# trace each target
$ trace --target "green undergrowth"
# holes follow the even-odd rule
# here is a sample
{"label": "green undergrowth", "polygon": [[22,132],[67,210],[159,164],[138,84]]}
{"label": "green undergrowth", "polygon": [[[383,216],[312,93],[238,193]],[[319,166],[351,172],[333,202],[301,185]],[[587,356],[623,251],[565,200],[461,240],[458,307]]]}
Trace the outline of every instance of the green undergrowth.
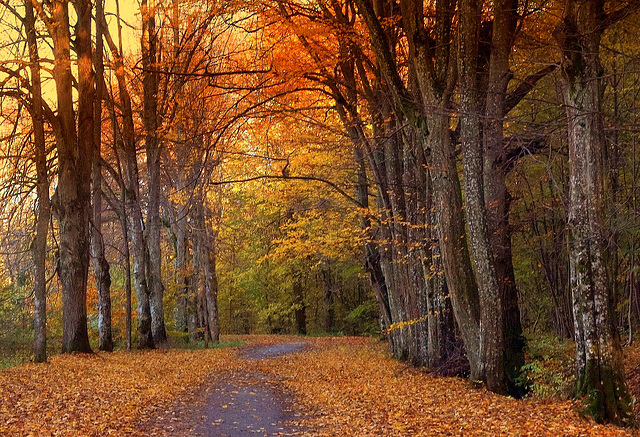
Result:
{"label": "green undergrowth", "polygon": [[[33,360],[33,339],[31,333],[26,333],[19,335],[6,335],[0,338],[0,370],[29,362]],[[49,356],[59,354],[61,350],[61,338],[56,337],[47,339],[47,353]]]}
{"label": "green undergrowth", "polygon": [[190,349],[194,350],[207,348],[214,349],[244,346],[245,342],[238,340],[223,341],[219,343],[215,344],[208,342],[208,347],[205,347],[205,342],[201,339],[194,341],[190,340],[188,333],[185,333],[173,331],[167,331],[168,337],[169,347],[173,349]]}
{"label": "green undergrowth", "polygon": [[526,363],[522,368],[523,372],[521,377],[531,390],[532,395],[542,398],[559,399],[567,399],[573,396],[575,381],[574,367],[575,363],[575,355],[573,342],[548,335],[528,336],[528,345],[525,357]]}
{"label": "green undergrowth", "polygon": [[[5,337],[0,339],[0,370],[20,365],[29,362],[33,360],[33,346],[32,339],[25,336],[24,338],[9,338]],[[172,349],[188,349],[192,350],[205,349],[204,341],[188,342],[183,336],[179,336],[169,333],[169,347]],[[50,357],[61,353],[61,338],[47,338],[47,355]],[[245,342],[239,341],[226,341],[216,344],[208,343],[208,349],[215,349],[237,347],[245,345]],[[125,350],[125,346],[123,341],[116,341],[114,350],[118,351]],[[92,341],[91,345],[94,351],[98,351],[97,341]],[[133,338],[134,350],[137,340]]]}

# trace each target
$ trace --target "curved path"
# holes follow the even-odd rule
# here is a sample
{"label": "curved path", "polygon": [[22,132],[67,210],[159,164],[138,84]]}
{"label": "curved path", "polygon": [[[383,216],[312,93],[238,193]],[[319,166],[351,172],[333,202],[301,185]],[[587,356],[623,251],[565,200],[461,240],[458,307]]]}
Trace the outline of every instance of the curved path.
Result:
{"label": "curved path", "polygon": [[[292,409],[294,402],[292,395],[284,391],[278,382],[259,372],[245,370],[241,371],[231,371],[217,378],[217,382],[192,394],[172,410],[159,412],[155,418],[141,425],[140,430],[144,435],[165,436],[241,437],[246,436],[291,436],[303,434],[304,429],[295,426],[295,421],[299,418]],[[253,346],[241,349],[237,355],[242,359],[248,361],[266,359],[304,350],[307,345],[301,342],[291,343]]]}
{"label": "curved path", "polygon": [[200,416],[202,421],[195,429],[197,435],[206,436],[234,437],[239,436],[278,436],[295,435],[295,430],[287,423],[295,418],[291,410],[291,399],[272,383],[264,378],[263,374],[251,372],[243,372],[232,374],[214,386]]}
{"label": "curved path", "polygon": [[[223,378],[212,389],[202,413],[203,422],[196,429],[196,435],[228,437],[261,435],[266,436],[281,436],[296,435],[298,431],[293,429],[288,423],[295,419],[291,410],[292,402],[290,395],[286,394],[263,374],[256,372],[235,372],[230,374],[228,378]],[[250,347],[241,351],[239,356],[246,360],[256,360],[274,357],[300,351],[307,346],[303,343],[289,343],[285,344],[266,345]]]}

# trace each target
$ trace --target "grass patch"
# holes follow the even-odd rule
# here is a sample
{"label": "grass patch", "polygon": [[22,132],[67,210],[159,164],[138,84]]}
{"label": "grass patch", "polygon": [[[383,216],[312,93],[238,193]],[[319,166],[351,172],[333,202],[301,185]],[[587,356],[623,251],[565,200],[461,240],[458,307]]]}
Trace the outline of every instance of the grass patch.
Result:
{"label": "grass patch", "polygon": [[[173,331],[168,331],[167,334],[170,349],[193,350],[199,350],[206,349],[204,340],[196,340],[195,342],[189,339],[188,333]],[[226,340],[216,344],[209,342],[208,349],[217,349],[237,347],[245,345],[243,341],[234,339],[230,339],[227,341]]]}

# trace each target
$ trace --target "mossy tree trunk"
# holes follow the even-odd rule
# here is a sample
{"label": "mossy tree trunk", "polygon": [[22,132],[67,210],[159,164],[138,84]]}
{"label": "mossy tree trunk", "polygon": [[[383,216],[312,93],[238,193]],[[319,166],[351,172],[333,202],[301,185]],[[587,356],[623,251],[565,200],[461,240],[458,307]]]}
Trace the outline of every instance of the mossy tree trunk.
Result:
{"label": "mossy tree trunk", "polygon": [[605,26],[604,0],[590,0],[578,3],[567,0],[563,20],[553,33],[562,54],[563,96],[567,116],[570,180],[569,231],[570,284],[572,293],[576,347],[577,369],[576,395],[585,399],[585,412],[599,422],[609,422],[619,425],[632,425],[634,419],[622,363],[622,353],[618,334],[615,326],[611,292],[608,286],[604,255],[607,232],[605,225],[605,200],[608,193],[601,104],[603,89],[603,71],[599,57],[600,39]]}
{"label": "mossy tree trunk", "polygon": [[161,266],[162,260],[160,230],[160,193],[161,189],[160,170],[161,149],[158,137],[158,90],[159,86],[158,69],[158,54],[155,15],[155,2],[151,0],[141,1],[142,29],[141,47],[143,71],[143,122],[145,133],[145,145],[147,162],[148,184],[147,226],[145,240],[149,256],[146,270],[151,318],[151,327],[153,339],[155,346],[167,347],[167,335],[165,326],[163,301],[164,291]]}
{"label": "mossy tree trunk", "polygon": [[[99,349],[103,351],[112,351],[114,346],[112,331],[110,286],[111,286],[110,266],[106,258],[102,230],[102,199],[103,195],[102,186],[101,146],[102,140],[102,101],[105,93],[104,84],[104,73],[102,29],[102,20],[96,20],[96,49],[94,55],[94,63],[96,75],[96,86],[94,108],[94,152],[92,162],[92,196],[93,200],[92,209],[91,246],[91,251],[93,259],[93,269],[96,286],[98,293],[98,317]],[[97,0],[96,5],[96,14],[99,18],[104,14],[102,0]]]}

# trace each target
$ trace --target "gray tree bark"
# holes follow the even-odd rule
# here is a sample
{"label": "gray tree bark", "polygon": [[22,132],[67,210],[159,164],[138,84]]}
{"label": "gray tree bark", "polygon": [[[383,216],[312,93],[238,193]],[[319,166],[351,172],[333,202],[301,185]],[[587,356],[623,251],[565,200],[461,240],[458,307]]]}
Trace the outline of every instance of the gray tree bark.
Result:
{"label": "gray tree bark", "polygon": [[458,63],[460,79],[460,135],[463,154],[463,167],[465,194],[465,213],[469,243],[480,300],[480,352],[481,368],[472,367],[472,380],[485,381],[488,388],[495,392],[506,392],[503,361],[504,347],[504,334],[501,291],[498,285],[493,255],[488,236],[483,183],[483,161],[480,112],[482,107],[480,103],[478,76],[478,50],[480,35],[481,3],[477,0],[461,0],[458,27]]}
{"label": "gray tree bark", "polygon": [[564,15],[554,34],[562,56],[563,94],[568,126],[567,134],[570,165],[570,199],[568,224],[570,233],[570,284],[572,293],[575,331],[577,372],[576,395],[584,398],[587,413],[598,421],[630,426],[635,424],[630,395],[626,385],[619,336],[615,326],[611,295],[607,283],[605,260],[607,230],[605,224],[605,200],[608,192],[602,117],[603,70],[599,57],[600,39],[606,25],[603,0],[586,0],[582,2],[567,1],[564,5]]}
{"label": "gray tree bark", "polygon": [[161,266],[162,257],[160,241],[160,176],[160,145],[158,139],[158,86],[157,41],[155,21],[155,5],[145,0],[141,2],[142,23],[142,37],[143,95],[143,118],[145,130],[145,141],[148,177],[147,241],[149,256],[149,264],[146,273],[150,296],[150,303],[152,332],[155,345],[164,347],[168,344],[164,318],[164,309],[163,302],[164,288],[162,283]]}
{"label": "gray tree bark", "polygon": [[31,92],[32,116],[34,135],[37,192],[38,206],[36,222],[36,233],[32,248],[34,267],[34,362],[39,363],[46,362],[47,358],[46,343],[46,264],[47,238],[50,217],[49,178],[48,174],[42,102],[42,91],[40,71],[40,63],[35,28],[35,17],[31,0],[25,0],[25,26],[29,51],[31,80]]}
{"label": "gray tree bark", "polygon": [[122,114],[122,131],[123,163],[123,185],[126,208],[124,213],[128,221],[128,228],[130,232],[133,256],[134,286],[137,298],[138,330],[138,344],[140,348],[154,348],[151,326],[150,295],[147,283],[148,250],[144,234],[144,222],[140,203],[139,174],[137,162],[136,145],[131,98],[127,88],[127,84],[122,57],[120,51],[111,37],[105,25],[106,21],[103,15],[102,19],[105,39],[108,44],[114,59],[114,73],[118,82],[119,97]]}
{"label": "gray tree bark", "polygon": [[[96,39],[95,62],[96,84],[94,108],[94,142],[95,148],[92,161],[92,195],[93,201],[92,208],[91,251],[93,259],[93,269],[98,295],[98,316],[99,350],[106,351],[112,351],[114,346],[112,332],[111,307],[110,284],[111,286],[110,267],[106,258],[102,230],[102,170],[100,162],[101,156],[102,132],[102,102],[104,94],[104,72],[102,30],[102,20],[98,19],[96,23]],[[97,0],[96,7],[96,16],[100,18],[104,14],[102,0]]]}

